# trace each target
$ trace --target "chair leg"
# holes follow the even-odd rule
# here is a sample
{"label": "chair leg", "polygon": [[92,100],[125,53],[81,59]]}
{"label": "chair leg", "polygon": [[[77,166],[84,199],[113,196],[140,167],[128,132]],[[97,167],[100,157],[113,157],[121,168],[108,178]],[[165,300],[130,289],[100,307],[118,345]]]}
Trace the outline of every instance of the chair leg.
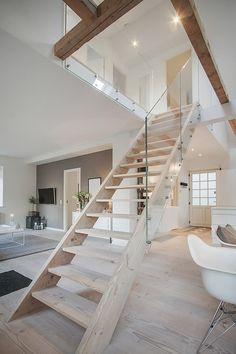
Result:
{"label": "chair leg", "polygon": [[207,345],[206,346],[203,350],[204,351],[208,348],[213,344],[226,333],[233,327],[235,326],[235,323],[232,323],[231,325],[220,334],[211,342]]}
{"label": "chair leg", "polygon": [[196,352],[196,354],[199,354],[204,344],[216,325],[220,320],[224,313],[223,310],[224,303],[225,302],[221,301],[213,317],[209,327],[208,328],[198,348]]}

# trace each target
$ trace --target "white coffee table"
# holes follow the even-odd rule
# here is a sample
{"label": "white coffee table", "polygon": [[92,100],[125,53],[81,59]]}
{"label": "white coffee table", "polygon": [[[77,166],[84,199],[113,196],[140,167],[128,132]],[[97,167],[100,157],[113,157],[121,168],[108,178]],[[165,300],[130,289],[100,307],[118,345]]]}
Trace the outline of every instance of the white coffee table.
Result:
{"label": "white coffee table", "polygon": [[[25,230],[22,228],[17,228],[13,226],[2,224],[0,226],[0,239],[5,239],[3,238],[7,236],[5,235],[11,235],[11,239],[10,241],[7,239],[5,238],[6,242],[8,240],[8,243],[12,243],[15,245],[6,247],[0,247],[0,249],[4,249],[13,247],[18,246],[24,246],[25,242]],[[16,236],[17,234],[17,236],[22,235],[22,242],[17,241],[13,238]]]}

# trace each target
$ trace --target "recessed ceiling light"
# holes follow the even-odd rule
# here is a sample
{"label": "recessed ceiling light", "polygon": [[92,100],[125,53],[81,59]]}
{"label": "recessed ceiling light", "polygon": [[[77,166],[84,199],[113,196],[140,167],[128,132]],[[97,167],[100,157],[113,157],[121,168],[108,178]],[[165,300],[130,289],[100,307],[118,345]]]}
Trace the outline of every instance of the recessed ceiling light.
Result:
{"label": "recessed ceiling light", "polygon": [[180,17],[177,15],[173,17],[173,23],[177,24],[180,23]]}
{"label": "recessed ceiling light", "polygon": [[138,41],[137,40],[133,40],[132,43],[132,45],[134,48],[138,46]]}
{"label": "recessed ceiling light", "polygon": [[192,153],[194,150],[194,148],[191,148]]}
{"label": "recessed ceiling light", "polygon": [[202,157],[202,153],[200,153],[199,152],[198,157]]}

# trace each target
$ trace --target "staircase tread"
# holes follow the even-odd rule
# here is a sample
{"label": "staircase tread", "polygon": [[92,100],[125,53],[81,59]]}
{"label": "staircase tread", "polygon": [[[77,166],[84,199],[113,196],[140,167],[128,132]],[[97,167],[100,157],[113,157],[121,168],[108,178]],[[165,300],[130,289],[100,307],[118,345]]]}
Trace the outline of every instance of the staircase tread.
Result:
{"label": "staircase tread", "polygon": [[[172,137],[174,138],[162,139],[158,140],[154,142],[148,142],[148,144],[152,144],[159,143],[167,142],[172,141],[170,142],[177,140],[177,138],[176,138]],[[143,136],[142,139],[137,139],[139,140],[143,140],[144,138]],[[141,144],[139,143],[138,143],[139,145]]]}
{"label": "staircase tread", "polygon": [[[136,162],[124,164],[121,164],[120,167],[128,168],[131,167],[129,168],[134,168],[145,167],[146,166],[146,162],[144,161],[140,162]],[[148,165],[151,166],[155,166],[162,165],[166,162],[167,158],[167,156],[165,160],[163,159],[164,160],[157,159],[153,160],[149,160]]]}
{"label": "staircase tread", "polygon": [[170,128],[171,127],[166,127],[160,128],[156,130],[152,131],[153,130],[149,130],[147,134],[148,136],[148,140],[151,137],[158,137],[158,135],[172,133],[178,131],[179,131],[179,126],[177,125],[175,126],[174,126]]}
{"label": "staircase tread", "polygon": [[[166,120],[160,121],[152,122],[152,124],[148,126],[148,128],[149,130],[154,129],[158,129],[162,128],[162,125],[164,129],[165,125],[168,127],[168,126],[171,127],[175,126],[175,125],[179,124],[180,120],[178,116],[178,118],[174,118],[170,120],[171,119],[164,121]],[[183,122],[184,118],[182,117],[181,121]]]}
{"label": "staircase tread", "polygon": [[[114,252],[115,248],[113,246],[112,249],[106,249],[97,247],[83,246],[79,245],[81,246],[68,246],[63,248],[63,251],[75,254],[80,256],[91,257],[97,258],[113,262],[118,262],[120,259],[120,252]],[[79,232],[80,230],[76,231],[74,232]]]}
{"label": "staircase tread", "polygon": [[133,219],[132,218],[138,219],[142,216],[139,215],[133,214],[122,214],[118,213],[120,214],[115,213],[117,214],[111,213],[86,213],[87,216],[94,217],[105,217],[122,218],[128,218],[129,220],[129,218]]}
{"label": "staircase tread", "polygon": [[96,309],[97,305],[93,302],[78,295],[56,286],[57,287],[52,287],[40,290],[32,293],[32,296],[36,299],[45,304],[66,317],[85,328],[89,325],[90,320]]}
{"label": "staircase tread", "polygon": [[166,117],[162,117],[158,119],[154,118],[150,123],[149,127],[154,125],[158,125],[163,123],[170,122],[177,120],[179,120],[179,113],[175,113],[177,114],[174,114],[170,116]]}
{"label": "staircase tread", "polygon": [[[180,118],[179,112],[177,112],[175,113],[170,115],[157,118],[154,117],[150,122],[150,125],[148,126],[156,125],[166,122],[171,122],[177,120],[179,120]],[[190,111],[183,111],[182,114],[181,119],[185,119],[186,119],[189,112]]]}
{"label": "staircase tread", "polygon": [[166,160],[170,154],[165,154],[167,155],[156,156],[158,157],[152,156],[148,156],[148,161],[156,160],[163,161],[161,160]]}
{"label": "staircase tread", "polygon": [[[117,189],[137,189],[144,188],[147,186],[144,184],[139,184],[135,185],[131,185],[119,186],[121,185],[117,186],[108,186],[104,188],[108,190]],[[155,188],[155,184],[150,184],[149,183],[148,188]]]}
{"label": "staircase tread", "polygon": [[[167,116],[170,116],[175,114],[179,112],[180,111],[180,107],[179,107],[172,109],[168,111],[161,113],[160,113],[153,117],[153,119],[160,118]],[[189,111],[189,113],[192,107],[192,104],[189,104],[181,107],[181,112],[185,112]]]}
{"label": "staircase tread", "polygon": [[[120,174],[117,174],[113,175],[113,178],[131,178],[140,177],[144,177],[146,176],[146,172],[138,172],[134,173]],[[157,176],[161,174],[161,171],[149,171],[148,174],[148,176]]]}
{"label": "staircase tread", "polygon": [[100,229],[92,228],[90,229],[81,229],[75,230],[76,233],[80,233],[89,235],[94,236],[99,236],[108,237],[125,239],[129,239],[129,237],[133,234],[130,232],[116,231]]}
{"label": "staircase tread", "polygon": [[107,203],[112,202],[110,203],[119,202],[144,202],[147,200],[145,199],[97,199],[96,202],[103,203]]}
{"label": "staircase tread", "polygon": [[[155,155],[159,157],[160,156],[166,156],[166,154],[162,154],[163,152],[166,153],[165,152],[170,150],[174,147],[172,146],[169,146],[161,148],[149,149],[147,151],[147,155],[154,154],[162,153],[160,154],[162,155]],[[132,154],[126,156],[129,158],[133,158],[137,157],[144,156],[146,155],[146,151],[144,150],[142,151],[137,152],[139,153],[136,153]]]}
{"label": "staircase tread", "polygon": [[97,291],[104,292],[106,289],[111,276],[101,273],[85,268],[75,264],[68,264],[60,266],[56,267],[50,268],[48,270],[50,273],[58,275],[64,277],[82,284],[91,288]]}
{"label": "staircase tread", "polygon": [[[168,146],[167,146],[156,148],[149,148],[146,150],[150,153],[151,152],[155,152],[168,150],[172,148],[172,146],[170,145]],[[129,155],[127,156],[137,155],[141,153],[141,151],[138,152],[131,155]],[[144,149],[143,151],[145,151]]]}
{"label": "staircase tread", "polygon": [[[153,136],[148,135],[148,144],[158,143],[162,141],[163,140],[159,140],[159,137],[160,139],[162,135],[169,135],[171,134],[166,134],[166,132],[158,131],[160,132],[155,132],[155,134],[153,134]],[[178,138],[178,134],[174,134],[172,137],[171,135],[169,141],[172,140],[172,142],[176,143],[176,142]],[[176,133],[176,131],[173,132]],[[170,131],[169,133],[171,133]]]}

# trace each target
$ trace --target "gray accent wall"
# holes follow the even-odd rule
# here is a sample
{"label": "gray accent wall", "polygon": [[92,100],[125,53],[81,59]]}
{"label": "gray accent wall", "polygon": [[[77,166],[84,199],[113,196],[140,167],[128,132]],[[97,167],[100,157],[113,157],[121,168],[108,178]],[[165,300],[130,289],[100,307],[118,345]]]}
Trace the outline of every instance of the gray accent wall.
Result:
{"label": "gray accent wall", "polygon": [[[81,168],[81,190],[88,191],[88,179],[94,177],[101,177],[102,183],[112,168],[112,149],[67,159],[49,163],[40,165],[37,166],[37,190],[40,188],[56,188],[57,198],[57,205],[39,205],[40,216],[45,216],[48,221],[48,227],[63,229],[63,206],[64,202],[63,198],[64,180],[64,170],[76,168]],[[62,202],[60,205],[60,199]]]}

